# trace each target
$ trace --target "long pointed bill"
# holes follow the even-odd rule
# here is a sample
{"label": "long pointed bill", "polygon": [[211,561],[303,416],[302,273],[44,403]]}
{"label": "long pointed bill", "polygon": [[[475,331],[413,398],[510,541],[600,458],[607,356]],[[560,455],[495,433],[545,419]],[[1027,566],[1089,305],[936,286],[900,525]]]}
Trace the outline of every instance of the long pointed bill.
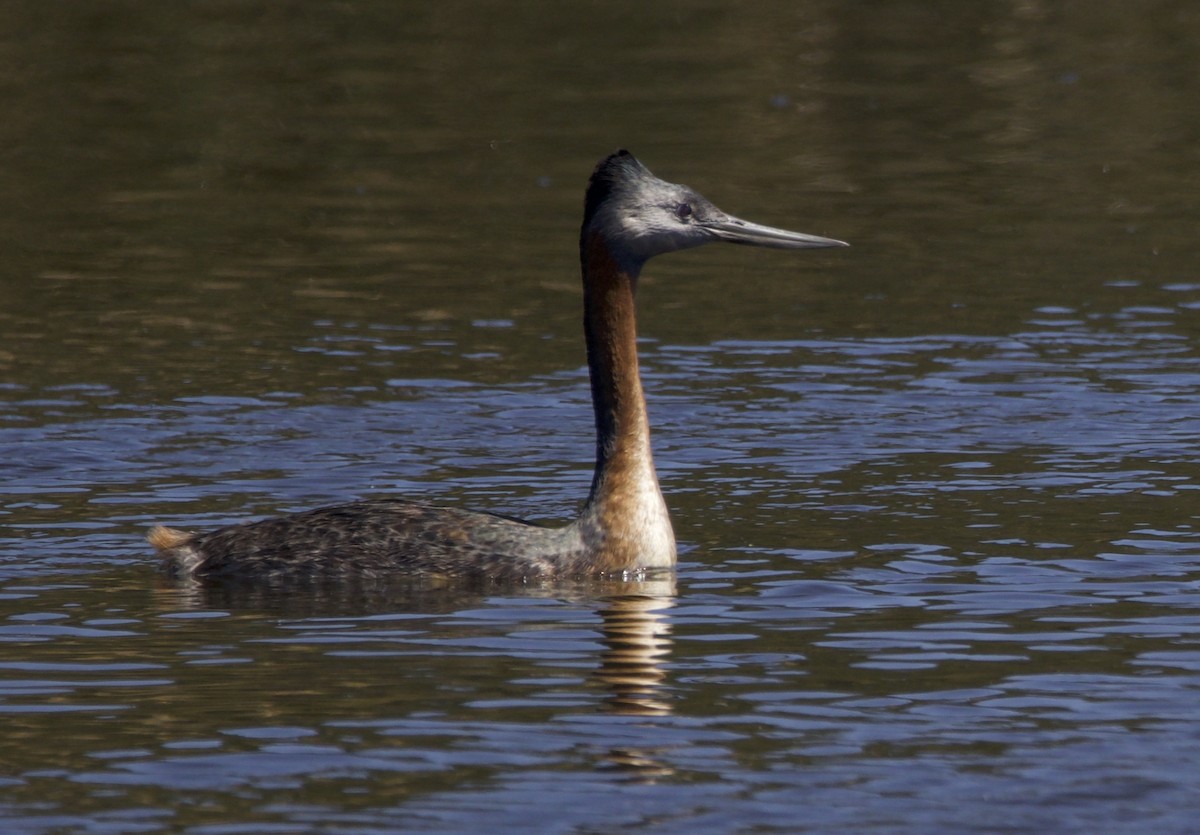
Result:
{"label": "long pointed bill", "polygon": [[832,247],[845,247],[850,245],[843,241],[776,228],[745,221],[731,216],[718,220],[705,222],[703,226],[719,239],[736,244],[788,249]]}

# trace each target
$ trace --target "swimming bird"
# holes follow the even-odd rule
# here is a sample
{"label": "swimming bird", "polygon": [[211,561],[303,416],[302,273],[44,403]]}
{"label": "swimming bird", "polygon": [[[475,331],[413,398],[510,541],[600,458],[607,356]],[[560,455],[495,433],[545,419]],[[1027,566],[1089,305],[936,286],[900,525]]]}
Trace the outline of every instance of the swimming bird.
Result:
{"label": "swimming bird", "polygon": [[164,570],[174,577],[208,579],[422,575],[432,577],[532,581],[593,575],[632,575],[675,566],[675,538],[653,464],[646,405],[638,368],[634,300],[638,277],[646,261],[656,255],[718,242],[787,249],[847,246],[844,242],[752,223],[726,214],[691,188],[658,179],[628,151],[621,150],[598,162],[586,190],[580,245],[584,303],[584,329],[595,417],[596,461],[589,495],[577,519],[561,527],[546,527],[495,514],[386,498],[358,501],[195,533],[156,526],[147,537],[159,553]]}

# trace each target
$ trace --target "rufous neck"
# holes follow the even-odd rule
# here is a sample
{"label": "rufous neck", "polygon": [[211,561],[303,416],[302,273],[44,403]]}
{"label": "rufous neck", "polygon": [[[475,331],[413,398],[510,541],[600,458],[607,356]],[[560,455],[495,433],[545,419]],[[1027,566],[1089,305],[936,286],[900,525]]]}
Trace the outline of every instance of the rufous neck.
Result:
{"label": "rufous neck", "polygon": [[649,426],[638,363],[635,306],[636,268],[621,267],[601,234],[597,232],[584,237],[582,244],[585,331],[597,435],[596,466],[589,503],[595,503],[623,487],[634,488],[636,482],[648,480],[656,484],[650,447]]}

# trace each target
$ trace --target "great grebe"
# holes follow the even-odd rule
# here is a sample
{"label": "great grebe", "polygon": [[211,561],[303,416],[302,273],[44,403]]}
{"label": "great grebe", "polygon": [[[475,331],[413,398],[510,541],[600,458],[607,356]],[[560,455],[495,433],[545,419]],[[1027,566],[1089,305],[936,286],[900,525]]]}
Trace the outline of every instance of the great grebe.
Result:
{"label": "great grebe", "polygon": [[653,465],[649,426],[637,358],[634,297],[638,275],[649,257],[716,241],[788,249],[847,246],[840,241],[759,225],[727,215],[692,189],[658,179],[626,150],[617,151],[600,162],[592,174],[586,194],[580,244],[584,298],[584,327],[596,425],[596,462],[590,493],[577,520],[560,528],[549,528],[493,514],[387,498],[347,503],[195,534],[157,526],[148,537],[173,576],[206,578],[379,576],[404,574],[522,580],[640,572],[673,567],[677,556],[674,535]]}

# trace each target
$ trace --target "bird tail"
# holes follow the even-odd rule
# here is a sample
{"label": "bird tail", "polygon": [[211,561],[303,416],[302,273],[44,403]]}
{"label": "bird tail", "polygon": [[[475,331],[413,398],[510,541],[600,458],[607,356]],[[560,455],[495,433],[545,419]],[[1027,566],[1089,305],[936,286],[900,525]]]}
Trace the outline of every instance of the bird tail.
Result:
{"label": "bird tail", "polygon": [[186,545],[192,538],[194,534],[159,525],[153,528],[147,536],[148,541],[155,549],[161,553]]}

